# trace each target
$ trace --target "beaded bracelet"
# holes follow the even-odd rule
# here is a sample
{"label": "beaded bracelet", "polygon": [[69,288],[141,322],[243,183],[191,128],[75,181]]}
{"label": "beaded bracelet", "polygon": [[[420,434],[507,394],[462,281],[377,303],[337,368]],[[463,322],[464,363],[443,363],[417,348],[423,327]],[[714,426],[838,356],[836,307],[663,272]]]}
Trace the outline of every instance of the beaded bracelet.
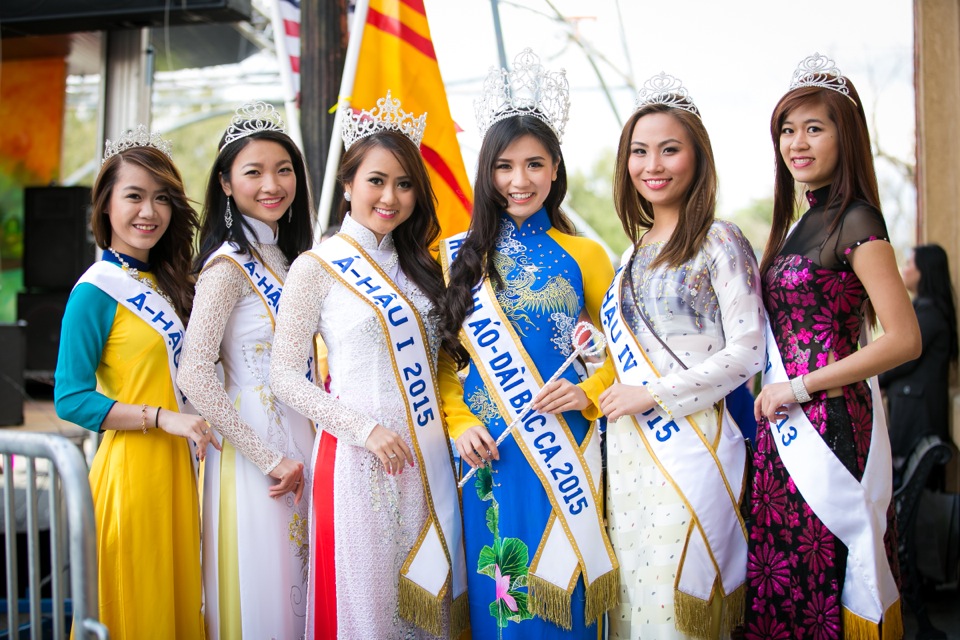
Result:
{"label": "beaded bracelet", "polygon": [[147,406],[144,402],[141,407],[141,423],[140,428],[145,435],[147,433],[146,420],[146,410]]}
{"label": "beaded bracelet", "polygon": [[812,398],[806,388],[803,380],[803,376],[801,375],[790,380],[791,388],[798,403],[805,403],[810,402]]}

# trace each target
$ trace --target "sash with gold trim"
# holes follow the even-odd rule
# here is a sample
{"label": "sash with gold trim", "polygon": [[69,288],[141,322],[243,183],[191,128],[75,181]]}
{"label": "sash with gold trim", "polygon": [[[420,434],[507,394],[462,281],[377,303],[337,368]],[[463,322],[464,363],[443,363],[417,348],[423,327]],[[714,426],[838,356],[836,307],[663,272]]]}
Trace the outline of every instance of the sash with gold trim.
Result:
{"label": "sash with gold trim", "polygon": [[108,261],[99,261],[94,264],[82,275],[77,284],[86,283],[91,284],[104,292],[130,311],[162,336],[167,351],[169,371],[179,411],[193,413],[193,409],[178,387],[176,380],[184,333],[183,324],[171,304],[146,284],[127,275],[122,268]]}
{"label": "sash with gold trim", "polygon": [[400,615],[435,635],[442,635],[443,603],[447,591],[451,589],[450,635],[456,638],[469,624],[466,565],[463,544],[461,510],[449,440],[443,424],[436,382],[435,364],[429,354],[426,336],[421,319],[415,308],[391,280],[351,237],[339,233],[308,252],[339,282],[369,305],[376,312],[390,345],[391,366],[404,396],[410,433],[429,512],[429,516],[401,570],[399,590]]}
{"label": "sash with gold trim", "polygon": [[[702,637],[710,636],[712,598],[723,598],[723,628],[727,632],[743,621],[747,556],[747,531],[738,507],[744,484],[746,450],[742,434],[725,409],[714,408],[679,418],[673,417],[657,404],[647,412],[623,418],[631,423],[660,470],[680,495],[691,516],[683,553],[679,561],[675,586],[676,627],[681,631]],[[623,317],[620,294],[624,274],[630,262],[628,258],[618,270],[601,306],[601,322],[620,383],[640,386],[661,377]],[[720,420],[715,441],[709,442],[704,434],[714,430],[700,427]]]}
{"label": "sash with gold trim", "polygon": [[[218,249],[209,256],[204,265],[203,270],[207,269],[215,259],[222,258],[233,262],[248,280],[252,289],[259,296],[265,307],[272,326],[275,328],[282,292],[283,280],[264,263],[255,252],[241,252],[236,249],[228,242],[224,242]],[[314,374],[315,356],[312,352],[308,358],[306,376],[309,381],[314,382]]]}
{"label": "sash with gold trim", "polygon": [[[873,431],[862,481],[858,482],[831,450],[798,403],[788,404],[788,415],[777,423],[770,423],[769,427],[782,462],[803,498],[821,521],[849,549],[841,599],[845,638],[880,638],[879,625],[882,620],[883,639],[902,637],[902,623],[899,594],[885,550],[884,537],[887,526],[887,513],[892,493],[892,468],[890,447],[883,407],[875,376],[869,380],[873,405]],[[768,322],[766,331],[767,361],[763,374],[763,385],[789,381],[772,329]],[[869,326],[861,331],[866,341],[869,335]]]}
{"label": "sash with gold trim", "polygon": [[[566,629],[572,628],[572,611],[570,601],[578,576],[582,572],[586,589],[585,618],[590,625],[619,601],[619,567],[603,524],[598,482],[601,468],[599,438],[593,437],[594,424],[584,441],[583,450],[577,443],[562,416],[523,411],[543,385],[543,379],[499,304],[489,281],[485,280],[474,291],[474,311],[464,321],[460,336],[505,422],[509,424],[523,413],[522,421],[514,431],[514,439],[540,480],[552,505],[552,511],[540,544],[528,570],[528,606],[531,612]],[[443,241],[441,256],[446,274],[467,234],[461,234]]]}

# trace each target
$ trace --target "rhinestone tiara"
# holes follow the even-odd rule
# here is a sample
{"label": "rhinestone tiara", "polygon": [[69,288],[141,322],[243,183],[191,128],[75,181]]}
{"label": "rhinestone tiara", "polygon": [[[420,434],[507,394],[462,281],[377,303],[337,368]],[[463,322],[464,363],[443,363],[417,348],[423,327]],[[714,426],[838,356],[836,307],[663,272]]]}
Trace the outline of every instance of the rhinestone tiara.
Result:
{"label": "rhinestone tiara", "polygon": [[680,80],[674,76],[661,72],[647,80],[637,94],[635,105],[635,111],[647,105],[654,104],[661,104],[673,108],[682,109],[700,117],[700,113],[689,93]]}
{"label": "rhinestone tiara", "polygon": [[482,139],[493,124],[508,118],[525,115],[536,117],[548,125],[561,141],[569,112],[569,83],[563,69],[557,72],[547,71],[540,63],[540,59],[529,47],[515,57],[512,70],[491,67],[484,82],[481,97],[474,101],[474,105],[478,129]]}
{"label": "rhinestone tiara", "polygon": [[385,96],[377,100],[376,106],[370,110],[354,111],[347,100],[341,107],[343,115],[341,135],[345,149],[349,149],[354,143],[363,138],[385,130],[393,130],[403,134],[419,148],[423,137],[426,125],[426,112],[416,118],[412,113],[402,110],[400,100],[392,98],[389,89]]}
{"label": "rhinestone tiara", "polygon": [[109,158],[127,149],[138,147],[154,147],[172,159],[172,143],[165,139],[157,132],[150,132],[145,125],[140,124],[134,129],[128,130],[121,135],[116,141],[106,140],[102,164],[106,162]]}
{"label": "rhinestone tiara", "polygon": [[221,153],[230,143],[253,134],[265,131],[274,131],[280,133],[285,133],[285,124],[277,110],[271,104],[261,101],[245,103],[237,109],[227,128],[223,143],[219,150]]}
{"label": "rhinestone tiara", "polygon": [[840,70],[831,59],[818,53],[814,54],[803,59],[793,74],[792,80],[789,87],[789,91],[804,87],[817,87],[832,90],[851,98],[847,83]]}

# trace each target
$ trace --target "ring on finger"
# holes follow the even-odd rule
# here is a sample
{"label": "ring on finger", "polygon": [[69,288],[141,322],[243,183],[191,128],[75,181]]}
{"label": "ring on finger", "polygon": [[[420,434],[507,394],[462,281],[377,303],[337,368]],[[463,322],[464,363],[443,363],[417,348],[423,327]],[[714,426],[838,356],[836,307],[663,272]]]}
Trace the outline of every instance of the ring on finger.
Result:
{"label": "ring on finger", "polygon": [[391,453],[393,454],[389,454],[388,457],[390,459],[394,459],[398,457],[397,454]]}

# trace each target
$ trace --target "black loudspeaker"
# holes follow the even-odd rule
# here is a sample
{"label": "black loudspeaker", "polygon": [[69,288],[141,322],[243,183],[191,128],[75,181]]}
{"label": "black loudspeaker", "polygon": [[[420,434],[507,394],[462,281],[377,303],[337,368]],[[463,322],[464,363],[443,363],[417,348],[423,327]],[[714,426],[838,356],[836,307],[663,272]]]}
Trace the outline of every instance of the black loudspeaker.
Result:
{"label": "black loudspeaker", "polygon": [[23,272],[24,286],[28,289],[38,289],[70,291],[78,279],[95,260],[96,251],[89,225],[91,191],[89,187],[76,186],[72,187],[28,187],[24,189],[24,227]]}
{"label": "black loudspeaker", "polygon": [[69,291],[61,292],[22,292],[18,294],[17,305],[18,320],[26,321],[25,361],[24,370],[51,377],[56,368],[60,340],[61,326]]}
{"label": "black loudspeaker", "polygon": [[22,0],[6,0],[0,4],[0,33],[4,36],[32,36],[94,30],[108,30],[224,22],[249,21],[252,15],[251,0]]}
{"label": "black loudspeaker", "polygon": [[0,426],[22,425],[24,421],[23,404],[24,400],[23,391],[24,383],[25,351],[24,339],[25,329],[24,323],[2,323],[0,327],[0,390]]}

